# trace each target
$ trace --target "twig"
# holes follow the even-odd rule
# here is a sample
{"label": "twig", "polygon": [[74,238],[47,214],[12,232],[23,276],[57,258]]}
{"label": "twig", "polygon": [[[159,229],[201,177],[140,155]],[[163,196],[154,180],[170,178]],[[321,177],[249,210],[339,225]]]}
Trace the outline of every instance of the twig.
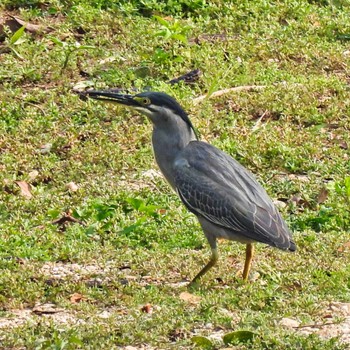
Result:
{"label": "twig", "polygon": [[193,99],[193,103],[197,103],[202,101],[207,98],[217,97],[231,92],[248,91],[252,91],[259,90],[263,89],[267,87],[266,85],[250,85],[248,86],[242,86],[234,87],[216,91],[209,95],[208,94],[202,95],[198,97]]}
{"label": "twig", "polygon": [[325,322],[327,323],[317,324],[310,324],[302,325],[295,327],[291,327],[295,329],[312,328],[321,328],[325,326],[334,325],[336,325],[340,323],[338,322]]}
{"label": "twig", "polygon": [[52,224],[60,225],[64,225],[65,223],[70,222],[78,223],[83,226],[85,226],[85,224],[81,221],[75,218],[68,214],[64,214],[62,217],[56,220],[52,221]]}

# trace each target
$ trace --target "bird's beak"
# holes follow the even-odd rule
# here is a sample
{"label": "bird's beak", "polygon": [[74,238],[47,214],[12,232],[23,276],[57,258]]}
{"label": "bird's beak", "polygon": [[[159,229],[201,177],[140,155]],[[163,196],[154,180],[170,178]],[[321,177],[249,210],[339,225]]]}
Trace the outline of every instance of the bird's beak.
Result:
{"label": "bird's beak", "polygon": [[86,100],[87,98],[88,97],[93,99],[105,101],[112,102],[123,105],[133,107],[138,107],[139,103],[135,100],[134,101],[134,96],[126,94],[123,94],[117,93],[111,90],[88,90],[83,92],[79,92],[79,95],[81,99]]}

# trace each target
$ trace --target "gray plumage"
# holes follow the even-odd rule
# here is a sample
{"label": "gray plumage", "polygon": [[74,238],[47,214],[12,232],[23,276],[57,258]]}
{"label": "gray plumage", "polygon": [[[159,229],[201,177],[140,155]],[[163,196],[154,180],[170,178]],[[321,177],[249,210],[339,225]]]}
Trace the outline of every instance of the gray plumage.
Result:
{"label": "gray plumage", "polygon": [[295,251],[296,247],[291,234],[286,224],[266,192],[251,173],[226,153],[207,143],[198,140],[192,124],[186,113],[175,99],[164,93],[154,92],[145,92],[134,96],[128,95],[121,95],[110,91],[88,91],[82,94],[96,99],[110,101],[128,106],[146,115],[153,122],[152,142],[156,161],[165,177],[171,186],[175,190],[186,207],[196,215],[212,249],[212,257],[208,264],[194,277],[192,284],[205,273],[217,262],[216,238],[223,238],[237,241],[247,244],[246,261],[243,274],[244,279],[248,278],[253,251],[252,242],[260,242],[284,250]]}
{"label": "gray plumage", "polygon": [[174,165],[176,189],[182,201],[190,211],[213,224],[225,229],[225,237],[221,237],[214,232],[210,233],[219,238],[224,238],[246,242],[255,241],[263,243],[282,249],[294,251],[296,248],[286,224],[264,189],[259,185],[254,176],[230,156],[209,144],[199,141],[191,141],[176,158]]}

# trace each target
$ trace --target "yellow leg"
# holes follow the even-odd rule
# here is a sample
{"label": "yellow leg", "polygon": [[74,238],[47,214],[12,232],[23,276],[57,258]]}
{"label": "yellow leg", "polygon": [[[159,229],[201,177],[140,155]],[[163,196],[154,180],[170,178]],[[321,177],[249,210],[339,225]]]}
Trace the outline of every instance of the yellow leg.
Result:
{"label": "yellow leg", "polygon": [[247,281],[249,274],[252,262],[252,260],[254,253],[254,247],[252,243],[248,243],[246,246],[246,256],[244,268],[243,273],[243,280],[246,281]]}
{"label": "yellow leg", "polygon": [[190,287],[194,285],[200,277],[201,277],[211,268],[215,265],[218,260],[218,253],[216,248],[214,249],[212,249],[212,255],[210,260],[202,269],[193,279],[190,283],[189,286]]}

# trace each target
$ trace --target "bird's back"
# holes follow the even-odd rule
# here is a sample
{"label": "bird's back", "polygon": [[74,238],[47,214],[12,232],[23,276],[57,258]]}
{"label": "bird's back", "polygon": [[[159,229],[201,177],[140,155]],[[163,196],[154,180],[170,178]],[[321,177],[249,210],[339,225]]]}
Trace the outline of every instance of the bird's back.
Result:
{"label": "bird's back", "polygon": [[251,173],[230,156],[224,152],[207,143],[199,141],[192,141],[180,152],[175,162],[175,178],[177,189],[181,199],[190,211],[214,224],[233,231],[250,239],[268,244],[279,248],[293,251],[297,248],[291,238],[291,234],[286,224],[267,193]]}

